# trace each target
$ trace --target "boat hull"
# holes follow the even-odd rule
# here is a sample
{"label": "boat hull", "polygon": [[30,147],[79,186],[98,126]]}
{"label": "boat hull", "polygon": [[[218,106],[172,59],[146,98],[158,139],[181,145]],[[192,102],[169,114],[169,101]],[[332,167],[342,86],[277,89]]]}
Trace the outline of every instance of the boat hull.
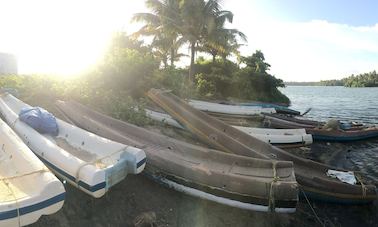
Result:
{"label": "boat hull", "polygon": [[[144,173],[154,180],[183,193],[220,203],[240,208],[259,211],[294,212],[297,199],[297,188],[291,164],[286,162],[276,163],[277,176],[281,179],[271,185],[274,180],[271,162],[230,154],[194,145],[170,138],[130,124],[109,117],[89,109],[75,102],[69,102],[58,102],[57,106],[65,116],[80,127],[116,141],[132,144],[137,147],[143,147],[149,161]],[[270,197],[270,193],[274,194],[274,199]],[[270,202],[274,201],[274,207]]]}

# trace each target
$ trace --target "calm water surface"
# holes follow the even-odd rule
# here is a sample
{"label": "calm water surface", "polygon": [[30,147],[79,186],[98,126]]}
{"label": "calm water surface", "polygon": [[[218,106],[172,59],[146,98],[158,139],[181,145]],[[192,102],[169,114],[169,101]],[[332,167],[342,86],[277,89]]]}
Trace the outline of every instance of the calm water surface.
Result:
{"label": "calm water surface", "polygon": [[332,118],[343,120],[350,120],[373,124],[378,124],[378,88],[351,88],[331,86],[288,86],[280,90],[289,97],[292,103],[292,108],[302,112],[311,107],[313,109],[305,116],[313,119],[326,121]]}

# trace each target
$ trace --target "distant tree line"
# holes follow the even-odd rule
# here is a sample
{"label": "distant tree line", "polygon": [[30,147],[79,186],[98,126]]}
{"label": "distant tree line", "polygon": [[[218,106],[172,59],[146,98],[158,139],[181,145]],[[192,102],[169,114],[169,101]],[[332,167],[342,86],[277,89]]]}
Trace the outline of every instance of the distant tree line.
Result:
{"label": "distant tree line", "polygon": [[364,73],[356,75],[352,74],[351,76],[338,80],[334,79],[335,80],[322,80],[318,82],[285,82],[285,85],[294,86],[335,86],[356,87],[378,87],[378,75],[375,70],[374,71],[366,73]]}

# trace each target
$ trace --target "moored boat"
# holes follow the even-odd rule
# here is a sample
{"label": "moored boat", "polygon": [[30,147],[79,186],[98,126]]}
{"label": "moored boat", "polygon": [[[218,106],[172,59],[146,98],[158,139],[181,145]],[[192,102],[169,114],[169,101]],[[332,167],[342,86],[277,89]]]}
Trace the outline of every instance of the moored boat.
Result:
{"label": "moored boat", "polygon": [[193,108],[185,102],[172,94],[156,89],[151,89],[147,94],[152,100],[184,126],[204,141],[209,143],[221,150],[251,157],[275,160],[282,160],[293,161],[295,170],[296,178],[302,189],[307,196],[314,199],[345,204],[359,204],[370,203],[378,199],[375,185],[368,185],[359,178],[351,176],[356,179],[354,184],[345,183],[337,178],[330,177],[326,172],[333,171],[337,171],[343,173],[348,172],[341,169],[336,169],[330,166],[307,159],[302,158],[280,149],[242,132],[204,113]]}
{"label": "moored boat", "polygon": [[55,136],[45,134],[41,134],[25,123],[19,120],[18,113],[24,108],[29,106],[8,93],[5,93],[0,95],[0,111],[7,122],[36,155],[58,176],[64,179],[74,186],[96,198],[103,196],[110,188],[125,178],[127,174],[138,174],[143,170],[146,162],[146,157],[143,150],[106,139],[98,136],[58,119],[59,134]]}
{"label": "moored boat", "polygon": [[378,137],[378,128],[376,127],[366,127],[368,128],[363,128],[355,130],[344,130],[340,129],[334,130],[329,130],[321,128],[315,128],[307,129],[305,130],[309,133],[313,135],[314,140],[322,141],[339,142],[349,142],[374,138]]}
{"label": "moored boat", "polygon": [[[341,142],[348,142],[361,140],[373,138],[378,137],[378,128],[373,126],[374,127],[364,127],[359,124],[349,124],[341,123],[336,121],[338,127],[332,128],[327,127],[327,123],[319,122],[315,124],[315,121],[298,119],[294,120],[286,119],[288,117],[280,116],[281,117],[273,116],[265,116],[263,125],[270,128],[285,129],[305,128],[307,133],[311,134],[314,140],[320,141]],[[348,127],[345,126],[348,125]]]}
{"label": "moored boat", "polygon": [[37,221],[43,215],[50,215],[60,210],[63,205],[65,196],[65,190],[63,185],[48,169],[9,127],[7,124],[0,119],[0,141],[1,147],[0,158],[0,227],[10,227],[23,226],[31,224]]}
{"label": "moored boat", "polygon": [[297,200],[297,185],[294,175],[291,162],[274,162],[231,154],[186,143],[119,120],[114,119],[86,107],[78,103],[71,101],[66,102],[60,101],[56,105],[67,118],[84,129],[119,142],[130,144],[136,147],[143,147],[147,155],[148,163],[144,172],[151,178],[180,192],[230,206],[257,211],[294,212]]}

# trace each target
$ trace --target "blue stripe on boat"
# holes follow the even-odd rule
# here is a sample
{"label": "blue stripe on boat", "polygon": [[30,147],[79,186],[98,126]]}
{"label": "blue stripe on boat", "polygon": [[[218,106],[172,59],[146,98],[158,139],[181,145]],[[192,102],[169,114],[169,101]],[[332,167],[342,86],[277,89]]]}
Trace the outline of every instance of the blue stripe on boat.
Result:
{"label": "blue stripe on boat", "polygon": [[[65,172],[48,161],[39,155],[35,153],[37,157],[41,159],[45,164],[55,171],[61,175],[74,182],[76,181],[76,178]],[[79,181],[78,184],[81,187],[91,192],[95,192],[99,190],[103,189],[106,187],[106,183],[105,181],[92,186],[82,181]]]}
{"label": "blue stripe on boat", "polygon": [[378,137],[378,132],[374,132],[374,133],[357,136],[341,136],[337,137],[333,136],[319,135],[314,134],[312,135],[314,140],[322,140],[327,141],[342,142],[353,141],[367,139],[375,137]]}
{"label": "blue stripe on boat", "polygon": [[137,168],[138,168],[144,164],[146,162],[146,158],[143,159],[137,163]]}
{"label": "blue stripe on boat", "polygon": [[[34,212],[35,211],[43,209],[60,202],[64,200],[65,198],[65,192],[62,193],[49,199],[43,201],[36,204],[31,205],[24,207],[19,208],[19,211],[20,215],[23,215]],[[0,212],[0,220],[4,220],[14,218],[18,216],[18,214],[17,209],[16,209],[8,211]]]}

